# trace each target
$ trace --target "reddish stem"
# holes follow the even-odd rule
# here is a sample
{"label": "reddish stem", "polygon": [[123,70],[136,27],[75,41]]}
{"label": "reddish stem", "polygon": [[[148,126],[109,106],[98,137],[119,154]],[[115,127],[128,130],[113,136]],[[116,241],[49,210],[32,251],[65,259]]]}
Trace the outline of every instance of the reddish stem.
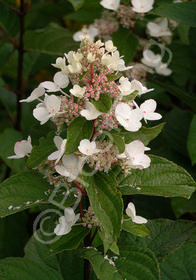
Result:
{"label": "reddish stem", "polygon": [[32,3],[30,2],[29,2],[26,7],[24,13],[26,14],[28,11]]}
{"label": "reddish stem", "polygon": [[83,218],[83,211],[81,203],[81,200],[79,203],[79,208],[81,217]]}
{"label": "reddish stem", "polygon": [[16,41],[12,38],[10,38],[11,42],[12,42],[16,49],[20,48],[19,47]]}
{"label": "reddish stem", "polygon": [[92,86],[94,82],[93,83],[94,78],[94,74],[93,63],[90,63],[90,68],[91,82]]}
{"label": "reddish stem", "polygon": [[71,182],[80,190],[80,191],[83,196],[86,196],[86,192],[83,190],[85,189],[83,189],[74,181]]}

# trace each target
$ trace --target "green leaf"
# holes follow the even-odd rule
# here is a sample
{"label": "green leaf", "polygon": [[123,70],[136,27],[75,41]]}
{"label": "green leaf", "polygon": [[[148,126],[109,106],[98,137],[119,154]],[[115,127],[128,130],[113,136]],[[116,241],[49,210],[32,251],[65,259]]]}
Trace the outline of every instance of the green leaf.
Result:
{"label": "green leaf", "polygon": [[0,278],[6,280],[14,280],[29,279],[46,280],[50,279],[51,280],[63,280],[59,273],[49,267],[42,266],[39,264],[27,259],[21,258],[7,258],[0,261]]}
{"label": "green leaf", "polygon": [[102,227],[103,232],[104,236],[103,240],[104,246],[105,251],[107,251],[113,242],[117,241],[117,239],[120,233],[121,227],[122,214],[123,204],[120,192],[116,189],[117,183],[113,176],[109,176],[104,173],[99,172],[92,176],[87,176],[86,172],[83,169],[83,177],[86,188],[87,193],[90,201],[90,204],[96,216]]}
{"label": "green leaf", "polygon": [[134,92],[129,95],[125,96],[124,95],[121,101],[124,102],[129,102],[134,100],[138,93],[138,92],[136,89]]}
{"label": "green leaf", "polygon": [[161,86],[167,91],[171,94],[173,95],[195,110],[196,106],[196,97],[190,95],[181,89],[175,86],[166,84],[166,83],[158,81],[159,80],[153,80],[154,83],[160,86]]}
{"label": "green leaf", "polygon": [[171,202],[173,211],[174,211],[176,217],[178,218],[182,215],[186,213],[195,212],[196,212],[196,193],[195,191],[189,200],[182,198],[172,198]]}
{"label": "green leaf", "polygon": [[81,8],[84,3],[84,0],[69,0],[69,1],[73,6],[75,10],[76,11]]}
{"label": "green leaf", "polygon": [[66,29],[58,26],[56,25],[50,25],[50,26],[43,30],[28,31],[25,33],[24,40],[25,49],[29,51],[31,51],[48,54],[54,55],[58,55],[63,56],[64,53],[77,48],[78,47],[78,43],[77,43],[72,40],[72,33]]}
{"label": "green leaf", "polygon": [[82,117],[78,117],[72,121],[69,126],[67,130],[67,140],[65,154],[70,154],[75,152],[76,151],[77,151],[80,141],[84,139],[90,139],[93,133],[93,123],[92,121],[88,121],[84,118]]}
{"label": "green leaf", "polygon": [[124,221],[123,219],[122,229],[125,231],[132,233],[132,234],[137,236],[144,237],[149,235],[149,231],[147,227],[143,224],[137,224],[132,221],[128,216],[124,215]]}
{"label": "green leaf", "polygon": [[[4,217],[26,209],[36,205],[40,202],[48,202],[48,198],[45,193],[51,188],[50,184],[44,179],[42,175],[34,171],[29,171],[25,172],[19,173],[9,178],[0,184],[0,202],[1,206],[0,213],[0,217]],[[13,205],[13,208],[9,210],[8,207]]]}
{"label": "green leaf", "polygon": [[24,158],[20,159],[9,159],[6,157],[13,155],[14,155],[14,146],[16,142],[22,140],[22,138],[21,134],[17,131],[11,128],[9,128],[5,130],[0,134],[0,157],[6,164],[8,166],[15,172],[18,172],[26,169],[25,166],[25,160]]}
{"label": "green leaf", "polygon": [[122,234],[119,241],[119,247],[125,246],[129,249],[130,244],[141,245],[146,247],[153,251],[157,258],[159,262],[162,262],[164,258],[165,258],[172,252],[184,244],[191,236],[195,230],[195,225],[193,222],[180,220],[174,221],[166,219],[157,219],[153,220],[149,220],[146,226],[149,231],[149,237],[137,237],[131,234],[124,232]]}
{"label": "green leaf", "polygon": [[[85,249],[81,250],[80,254],[84,259],[88,259],[90,262],[96,275],[99,280],[107,280],[105,279],[114,280],[121,280],[123,279],[120,275],[118,271],[116,271],[116,268],[111,264],[110,264],[108,260],[104,258],[102,254],[95,249],[93,248],[87,248],[89,249]],[[128,277],[127,280],[129,280]]]}
{"label": "green leaf", "polygon": [[4,43],[0,45],[0,57],[1,55],[0,67],[2,67],[8,60],[13,50],[13,45],[12,45],[8,43]]}
{"label": "green leaf", "polygon": [[189,25],[195,27],[196,27],[196,3],[192,2],[188,2],[186,3],[174,3],[161,5],[161,6],[151,11],[152,13],[175,20],[178,22]]}
{"label": "green leaf", "polygon": [[120,75],[112,74],[107,74],[106,77],[107,75],[108,82],[110,82],[118,80],[120,77]]}
{"label": "green leaf", "polygon": [[160,266],[161,274],[161,280],[171,280],[175,279],[186,280],[192,280],[196,279],[196,244],[186,244],[174,252],[163,261]]}
{"label": "green leaf", "polygon": [[140,280],[147,279],[156,280],[160,279],[160,275],[158,262],[153,252],[149,249],[142,246],[136,246],[132,245],[134,246],[128,246],[130,247],[124,246],[120,247],[120,257],[115,261],[116,267],[119,272],[120,276],[121,274],[122,279],[132,280],[132,279],[136,280]]}
{"label": "green leaf", "polygon": [[142,127],[139,131],[135,132],[131,132],[127,131],[126,130],[122,128],[120,134],[123,138],[124,136],[125,143],[127,144],[137,139],[138,140],[142,141],[145,146],[149,144],[150,140],[151,141],[158,136],[161,132],[165,124],[166,123],[163,123],[151,128]]}
{"label": "green leaf", "polygon": [[45,160],[46,160],[49,155],[57,149],[55,146],[53,139],[55,135],[55,133],[54,132],[50,132],[45,138],[43,136],[40,140],[40,142],[38,146],[34,146],[32,150],[29,159],[28,157],[27,165],[29,168],[33,168],[36,167]]}
{"label": "green leaf", "polygon": [[129,30],[122,28],[121,27],[118,31],[113,34],[113,37],[112,35],[114,45],[117,47],[120,53],[120,55],[123,55],[124,57],[125,62],[127,63],[131,62],[134,57],[136,53],[139,42],[138,37],[134,34],[130,32],[127,31]]}
{"label": "green leaf", "polygon": [[171,197],[175,196],[179,196],[187,198],[190,198],[191,194],[195,191],[195,183],[193,179],[186,170],[172,162],[160,157],[155,156],[151,156],[151,164],[149,168],[141,170],[137,169],[132,171],[126,176],[119,176],[119,189],[123,195],[140,194],[160,196]]}
{"label": "green leaf", "polygon": [[2,28],[9,36],[14,37],[16,36],[19,30],[19,17],[12,11],[2,3],[0,1],[0,25]]}
{"label": "green leaf", "polygon": [[112,106],[112,100],[110,96],[106,94],[102,93],[101,92],[100,97],[98,101],[96,101],[93,99],[91,99],[92,104],[93,104],[98,111],[105,113],[109,112]]}
{"label": "green leaf", "polygon": [[187,146],[188,146],[188,151],[193,165],[196,164],[196,115],[194,115],[194,116],[191,123],[189,131]]}
{"label": "green leaf", "polygon": [[111,137],[113,141],[113,144],[117,146],[119,151],[119,153],[123,153],[125,149],[125,142],[123,138],[121,137],[123,136],[121,136],[114,131],[109,132],[111,133]]}
{"label": "green leaf", "polygon": [[63,236],[58,240],[55,242],[51,244],[51,249],[48,253],[47,251],[47,255],[54,255],[64,251],[65,250],[71,250],[75,249],[79,246],[81,242],[86,236],[90,231],[88,228],[81,226],[74,226],[71,231],[71,232]]}

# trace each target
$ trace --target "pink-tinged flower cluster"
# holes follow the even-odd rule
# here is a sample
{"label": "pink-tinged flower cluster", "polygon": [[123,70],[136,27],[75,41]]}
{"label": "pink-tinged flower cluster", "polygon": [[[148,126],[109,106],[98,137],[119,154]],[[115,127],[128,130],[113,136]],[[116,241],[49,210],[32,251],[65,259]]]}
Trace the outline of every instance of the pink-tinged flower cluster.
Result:
{"label": "pink-tinged flower cluster", "polygon": [[101,39],[107,37],[105,36],[110,36],[119,29],[119,24],[117,20],[114,16],[115,13],[113,12],[104,12],[101,18],[95,20],[94,25],[98,30],[99,31],[98,38],[100,38]]}
{"label": "pink-tinged flower cluster", "polygon": [[117,18],[119,18],[120,22],[121,25],[126,28],[133,28],[135,24],[135,20],[139,18],[141,18],[141,14],[136,14],[132,9],[130,6],[120,5],[116,13]]}

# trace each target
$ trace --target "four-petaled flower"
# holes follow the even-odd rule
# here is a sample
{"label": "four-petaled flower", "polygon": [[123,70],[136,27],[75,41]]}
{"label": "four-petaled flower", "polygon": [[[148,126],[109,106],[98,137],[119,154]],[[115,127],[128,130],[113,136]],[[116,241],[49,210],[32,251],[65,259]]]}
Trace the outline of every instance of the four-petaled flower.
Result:
{"label": "four-petaled flower", "polygon": [[92,155],[101,151],[101,150],[96,148],[96,142],[94,141],[90,142],[88,139],[85,139],[81,140],[79,145],[78,148],[78,149],[81,153],[90,156],[88,155]]}
{"label": "four-petaled flower", "polygon": [[172,34],[168,27],[168,22],[167,18],[162,18],[159,23],[151,22],[150,21],[147,25],[147,28],[149,32],[150,36],[154,37],[171,36]]}
{"label": "four-petaled flower", "polygon": [[79,85],[75,85],[74,84],[73,89],[70,89],[70,93],[75,96],[79,98],[82,98],[84,95],[86,88],[87,87],[80,87]]}
{"label": "four-petaled flower", "polygon": [[75,41],[80,41],[84,39],[84,38],[88,38],[92,41],[94,41],[95,37],[97,36],[99,32],[97,28],[92,25],[91,25],[88,27],[84,26],[81,30],[76,32],[75,34],[74,32],[73,39]]}
{"label": "four-petaled flower", "polygon": [[144,217],[138,216],[136,214],[135,205],[131,202],[130,202],[127,207],[126,209],[126,213],[132,220],[134,222],[138,224],[144,224],[148,222],[147,219],[143,218]]}
{"label": "four-petaled flower", "polygon": [[100,3],[103,7],[107,9],[116,11],[118,8],[120,4],[120,0],[102,0]]}
{"label": "four-petaled flower", "polygon": [[68,139],[63,139],[59,136],[55,136],[53,140],[58,150],[54,152],[48,156],[48,160],[56,160],[55,163],[56,164],[58,163],[64,154],[65,152],[65,148],[67,140]]}
{"label": "four-petaled flower", "polygon": [[14,148],[15,155],[7,157],[10,159],[17,159],[22,158],[29,155],[31,153],[32,147],[31,142],[31,138],[32,137],[28,136],[27,140],[24,140],[16,142]]}
{"label": "four-petaled flower", "polygon": [[151,50],[144,50],[143,54],[142,63],[150,67],[155,67],[161,63],[161,55],[157,54],[158,55],[154,54]]}
{"label": "four-petaled flower", "polygon": [[62,216],[59,218],[59,222],[56,227],[55,226],[54,233],[59,236],[60,236],[68,234],[71,230],[73,225],[77,222],[80,216],[80,214],[75,214],[73,208],[69,207],[64,209],[64,216]]}
{"label": "four-petaled flower", "polygon": [[150,11],[152,9],[153,9],[154,0],[132,0],[131,2],[133,6],[133,11],[137,12],[138,13],[146,13]]}
{"label": "four-petaled flower", "polygon": [[148,121],[146,120],[158,120],[162,118],[161,114],[153,112],[157,109],[156,108],[157,104],[155,100],[151,99],[150,99],[148,100],[147,100],[143,103],[140,105],[140,108],[143,113],[143,117],[146,122]]}

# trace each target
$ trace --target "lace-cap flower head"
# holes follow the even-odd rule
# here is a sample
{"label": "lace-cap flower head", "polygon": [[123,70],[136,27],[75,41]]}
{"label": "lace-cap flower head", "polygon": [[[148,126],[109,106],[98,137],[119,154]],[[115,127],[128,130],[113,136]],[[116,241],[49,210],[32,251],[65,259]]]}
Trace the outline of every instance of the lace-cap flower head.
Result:
{"label": "lace-cap flower head", "polygon": [[138,216],[136,214],[135,205],[131,202],[130,202],[127,207],[126,209],[126,213],[132,220],[134,222],[138,224],[144,224],[148,222],[147,219],[143,218],[144,217]]}
{"label": "lace-cap flower head", "polygon": [[153,9],[154,0],[131,0],[131,2],[133,6],[133,11],[137,12],[138,13],[146,13],[150,11],[152,9]]}

